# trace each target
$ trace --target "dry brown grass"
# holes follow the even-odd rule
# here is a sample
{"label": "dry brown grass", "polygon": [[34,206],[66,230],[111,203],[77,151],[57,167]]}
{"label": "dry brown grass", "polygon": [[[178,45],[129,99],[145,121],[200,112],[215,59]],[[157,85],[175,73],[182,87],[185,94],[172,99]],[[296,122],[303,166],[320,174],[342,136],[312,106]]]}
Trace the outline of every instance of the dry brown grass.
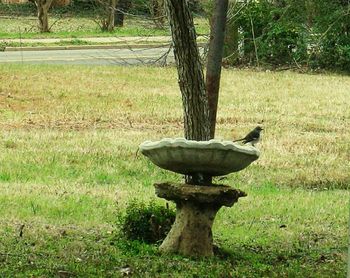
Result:
{"label": "dry brown grass", "polygon": [[[349,173],[350,134],[349,127],[350,117],[349,100],[350,77],[335,75],[306,75],[290,72],[281,73],[225,70],[223,74],[218,116],[217,137],[226,139],[235,138],[243,135],[258,123],[263,123],[265,128],[264,139],[261,145],[262,155],[257,164],[241,174],[242,180],[255,182],[261,181],[322,189],[335,187],[348,188],[350,183]],[[48,130],[84,130],[123,131],[124,140],[136,148],[139,143],[146,139],[157,139],[169,136],[182,136],[182,114],[181,101],[175,68],[137,68],[107,67],[12,66],[0,66],[0,101],[1,117],[0,126],[2,130],[27,129],[33,131],[39,129]]]}

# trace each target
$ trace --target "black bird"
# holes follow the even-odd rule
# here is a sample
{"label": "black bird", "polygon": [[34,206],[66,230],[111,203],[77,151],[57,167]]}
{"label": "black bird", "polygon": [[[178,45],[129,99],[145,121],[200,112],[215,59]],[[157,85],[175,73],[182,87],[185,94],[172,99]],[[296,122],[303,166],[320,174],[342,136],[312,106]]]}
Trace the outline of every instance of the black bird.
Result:
{"label": "black bird", "polygon": [[255,128],[250,132],[243,138],[236,140],[232,141],[235,142],[241,141],[245,144],[249,143],[253,146],[260,141],[261,137],[261,135],[260,134],[263,129],[262,127],[258,126]]}

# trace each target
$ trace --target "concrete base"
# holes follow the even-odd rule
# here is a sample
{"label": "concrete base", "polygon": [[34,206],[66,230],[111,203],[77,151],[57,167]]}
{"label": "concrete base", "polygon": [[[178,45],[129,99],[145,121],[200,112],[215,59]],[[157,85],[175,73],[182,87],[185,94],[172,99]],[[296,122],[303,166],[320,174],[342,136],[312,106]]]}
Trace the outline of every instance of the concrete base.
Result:
{"label": "concrete base", "polygon": [[176,213],[176,219],[170,231],[160,247],[160,251],[164,253],[176,253],[188,256],[213,256],[213,246],[212,227],[217,211],[223,206],[231,207],[241,197],[246,196],[245,192],[223,185],[203,186],[183,184],[165,183],[161,184],[155,184],[156,192],[157,196],[168,200],[175,201],[177,210]]}

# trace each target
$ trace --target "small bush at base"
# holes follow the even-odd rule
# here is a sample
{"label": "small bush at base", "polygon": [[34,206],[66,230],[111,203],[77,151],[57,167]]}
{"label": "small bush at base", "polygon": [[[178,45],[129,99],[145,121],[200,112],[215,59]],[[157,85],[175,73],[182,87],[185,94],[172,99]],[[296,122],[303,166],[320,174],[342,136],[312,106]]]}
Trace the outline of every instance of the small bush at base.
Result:
{"label": "small bush at base", "polygon": [[157,204],[153,201],[151,201],[147,204],[138,201],[134,198],[128,205],[124,213],[117,216],[117,223],[120,228],[121,233],[127,240],[137,240],[149,243],[156,243],[164,239],[169,231],[175,219],[175,211],[167,207]]}

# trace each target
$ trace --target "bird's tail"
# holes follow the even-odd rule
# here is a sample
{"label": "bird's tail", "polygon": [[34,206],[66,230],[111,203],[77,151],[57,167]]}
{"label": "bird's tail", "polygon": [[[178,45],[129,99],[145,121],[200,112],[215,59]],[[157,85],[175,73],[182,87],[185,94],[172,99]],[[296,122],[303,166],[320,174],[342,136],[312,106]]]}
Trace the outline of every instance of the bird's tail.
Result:
{"label": "bird's tail", "polygon": [[245,139],[243,138],[235,140],[231,141],[233,142],[237,142],[242,141]]}

